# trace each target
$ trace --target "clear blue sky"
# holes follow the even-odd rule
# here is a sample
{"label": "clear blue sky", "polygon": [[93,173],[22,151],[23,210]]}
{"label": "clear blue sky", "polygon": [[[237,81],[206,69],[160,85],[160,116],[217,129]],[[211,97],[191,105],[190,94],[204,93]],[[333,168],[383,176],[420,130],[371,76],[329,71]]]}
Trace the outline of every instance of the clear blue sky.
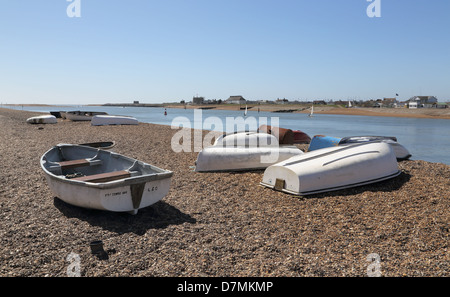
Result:
{"label": "clear blue sky", "polygon": [[72,3],[65,0],[0,0],[0,102],[5,103],[59,103],[78,104],[140,101],[145,103],[190,100],[197,95],[210,99],[226,99],[231,95],[241,95],[250,100],[286,98],[290,100],[347,99],[365,100],[373,98],[393,97],[397,92],[401,101],[415,95],[435,95],[441,101],[450,101],[450,0],[381,0],[381,17],[369,18],[365,12],[370,2],[363,0],[80,0],[81,18],[69,18],[65,10]]}

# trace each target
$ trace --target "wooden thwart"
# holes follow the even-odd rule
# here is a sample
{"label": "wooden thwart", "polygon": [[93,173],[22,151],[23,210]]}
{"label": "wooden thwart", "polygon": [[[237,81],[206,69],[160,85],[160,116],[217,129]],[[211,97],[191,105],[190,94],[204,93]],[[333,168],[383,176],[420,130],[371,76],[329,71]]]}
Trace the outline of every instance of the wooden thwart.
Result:
{"label": "wooden thwart", "polygon": [[76,178],[71,179],[73,180],[88,182],[99,183],[112,181],[130,177],[130,172],[123,170],[121,171],[116,171],[99,174],[80,177]]}
{"label": "wooden thwart", "polygon": [[57,163],[61,166],[61,169],[68,169],[73,168],[86,166],[90,166],[90,162],[86,159],[79,159],[77,160],[62,161]]}

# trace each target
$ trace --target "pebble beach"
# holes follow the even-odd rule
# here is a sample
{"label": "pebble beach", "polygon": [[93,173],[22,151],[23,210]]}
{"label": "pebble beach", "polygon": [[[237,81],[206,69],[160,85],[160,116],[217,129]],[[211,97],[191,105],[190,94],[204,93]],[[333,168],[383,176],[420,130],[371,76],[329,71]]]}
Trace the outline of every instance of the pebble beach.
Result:
{"label": "pebble beach", "polygon": [[[74,253],[80,256],[80,275],[87,277],[141,276],[164,277],[366,277],[371,263],[369,255],[379,255],[378,269],[382,277],[450,277],[449,231],[450,225],[450,165],[413,160],[399,162],[400,175],[390,180],[365,186],[302,197],[282,193],[260,186],[264,171],[213,173],[198,173],[193,170],[198,152],[175,153],[171,148],[171,137],[179,130],[166,126],[142,123],[136,126],[91,126],[89,122],[75,122],[59,119],[57,124],[27,124],[26,119],[40,113],[0,108],[0,226],[0,276],[65,277],[68,273],[68,256]],[[84,143],[96,141],[115,141],[113,151],[174,172],[170,190],[164,199],[149,207],[142,209],[135,215],[80,208],[63,202],[52,194],[39,163],[41,156],[57,143]],[[107,254],[106,260],[91,254],[89,243],[95,240],[102,240]],[[306,145],[298,146],[305,151]]]}

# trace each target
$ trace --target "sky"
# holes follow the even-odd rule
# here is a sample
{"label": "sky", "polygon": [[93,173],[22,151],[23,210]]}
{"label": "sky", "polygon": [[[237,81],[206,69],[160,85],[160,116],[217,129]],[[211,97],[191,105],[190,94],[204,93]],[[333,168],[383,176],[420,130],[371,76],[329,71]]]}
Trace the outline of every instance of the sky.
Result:
{"label": "sky", "polygon": [[450,0],[312,0],[37,0],[0,0],[0,102],[4,104],[91,104],[132,102],[138,100],[142,103],[155,103],[191,101],[194,96],[224,100],[233,95],[240,95],[249,100],[273,100],[285,98],[291,101],[326,100],[365,100],[396,96],[401,101],[417,95],[436,96],[440,102],[450,100]]}

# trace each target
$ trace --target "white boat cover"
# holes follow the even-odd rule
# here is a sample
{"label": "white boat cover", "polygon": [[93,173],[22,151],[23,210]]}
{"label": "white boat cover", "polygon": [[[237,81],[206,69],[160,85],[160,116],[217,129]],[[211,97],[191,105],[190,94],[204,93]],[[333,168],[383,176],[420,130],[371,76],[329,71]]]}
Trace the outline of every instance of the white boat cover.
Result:
{"label": "white boat cover", "polygon": [[376,143],[365,143],[341,146],[336,146],[315,150],[270,166],[265,171],[261,184],[277,190],[296,195],[306,195],[325,192],[368,184],[392,178],[400,174],[395,154],[393,149],[389,144],[380,142]]}

